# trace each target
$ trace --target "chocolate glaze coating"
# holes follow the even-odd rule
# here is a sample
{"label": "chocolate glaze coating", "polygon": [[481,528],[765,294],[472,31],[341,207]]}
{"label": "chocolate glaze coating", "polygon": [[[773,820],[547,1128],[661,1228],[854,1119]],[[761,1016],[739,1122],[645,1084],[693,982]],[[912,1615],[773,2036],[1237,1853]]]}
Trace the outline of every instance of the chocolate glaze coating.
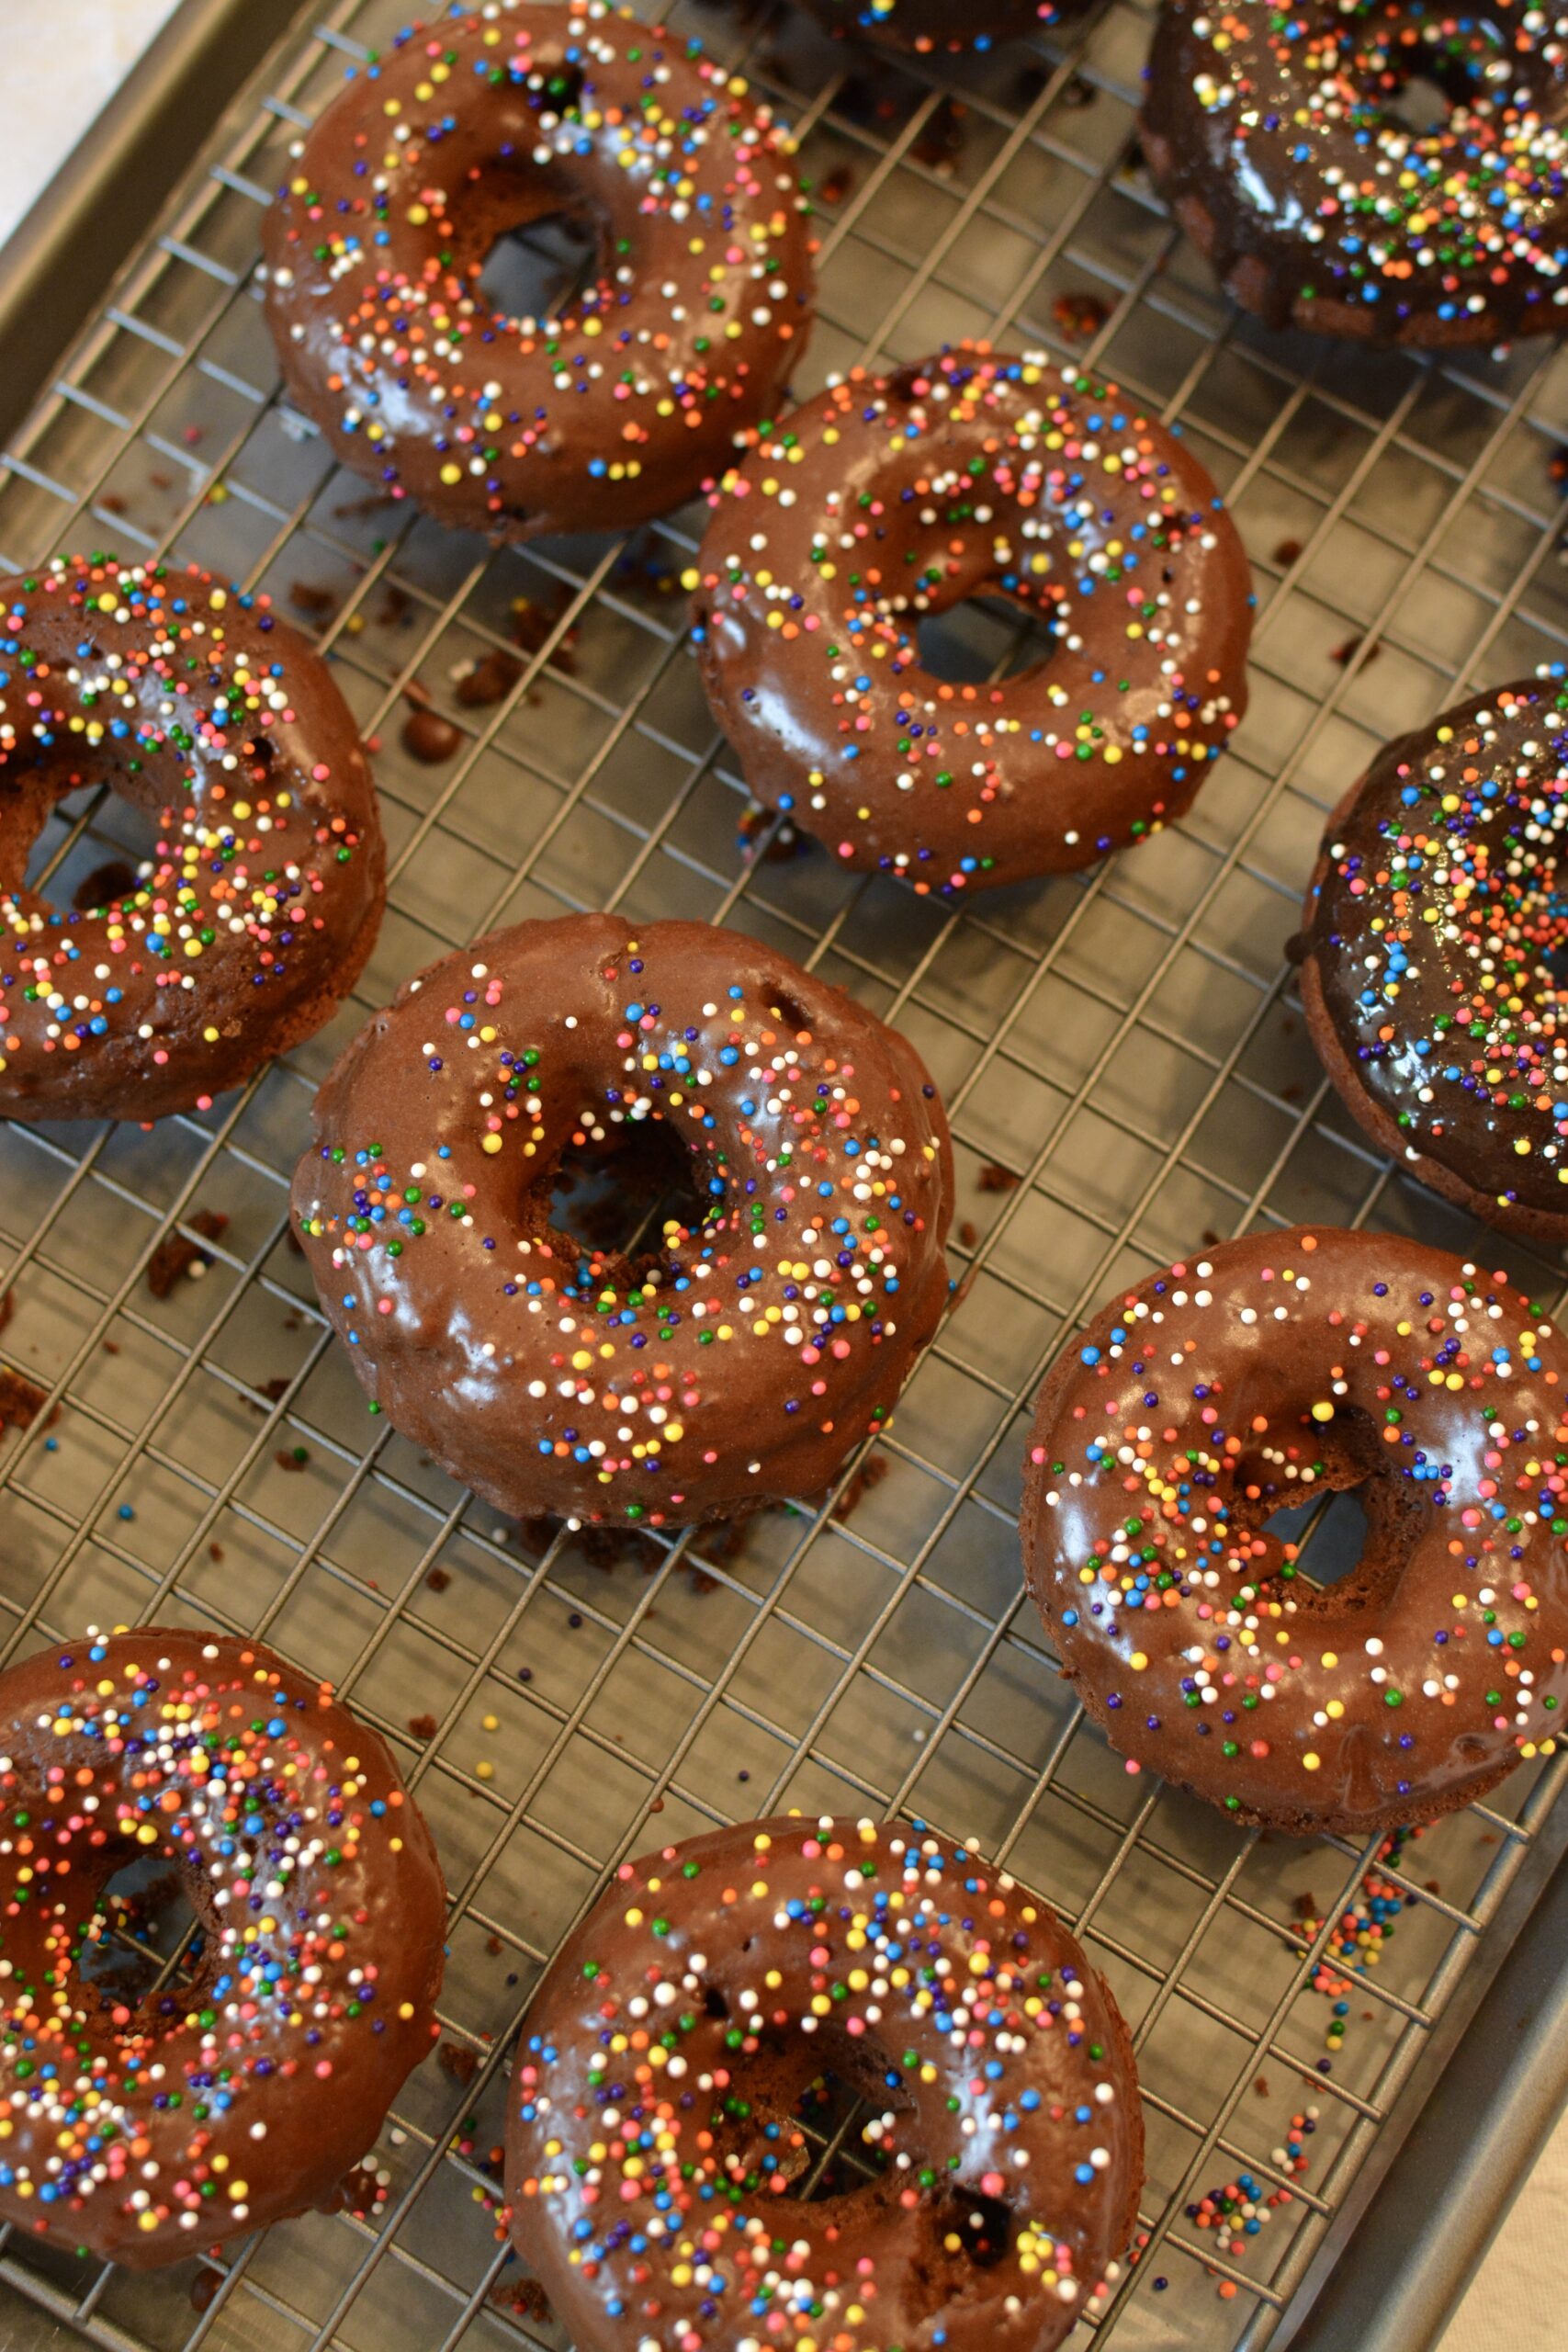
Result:
{"label": "chocolate glaze coating", "polygon": [[[375,941],[384,900],[384,852],[371,775],[354,719],[323,662],[266,604],[197,571],[78,559],[0,582],[0,1114],[23,1121],[76,1117],[150,1120],[205,1104],[323,1023],[353,985]],[[102,782],[157,820],[160,839],[132,891],[83,913],[55,907],[25,882],[29,850],[57,801],[83,786]]]}
{"label": "chocolate glaze coating", "polygon": [[[162,2266],[310,2208],[333,2208],[342,2180],[370,2147],[398,2087],[431,2045],[443,1961],[446,1896],[434,1845],[383,1742],[314,1681],[254,1643],[180,1628],[151,1627],[76,1641],[35,1655],[0,1675],[0,2075],[9,2127],[0,2149],[0,2215],[19,2229],[136,2267]],[[193,1974],[134,2003],[80,1964],[101,1928],[100,1896],[129,1862],[161,1859],[176,1870],[203,1935]]]}
{"label": "chocolate glaze coating", "polygon": [[[798,2344],[806,2334],[850,2352],[1053,2352],[1131,2237],[1142,2177],[1143,2127],[1129,2037],[1109,1988],[1052,1912],[1003,1871],[913,1825],[788,1815],[701,1836],[626,1865],[549,1970],[525,2019],[509,2099],[505,2177],[513,2238],[583,2352]],[[793,2119],[799,2098],[826,2069],[881,2110],[855,2153],[886,2167],[869,2182],[802,2201],[788,2195],[813,2158]]]}
{"label": "chocolate glaze coating", "polygon": [[[949,1289],[942,1250],[953,1203],[951,1149],[941,1103],[913,1048],[863,1007],[753,938],[700,924],[590,914],[520,924],[426,969],[359,1034],[318,1093],[311,1148],[294,1179],[293,1215],[328,1317],[350,1345],[360,1382],[398,1429],[503,1510],[655,1525],[731,1517],[767,1499],[818,1494],[866,1433],[885,1429],[912,1362],[936,1329]],[[666,1225],[660,1246],[634,1260],[581,1243],[553,1226],[551,1198],[565,1152],[634,1130],[666,1122],[689,1156],[703,1220]]]}
{"label": "chocolate glaze coating", "polygon": [[[1145,74],[1143,149],[1154,180],[1235,301],[1276,328],[1292,324],[1339,336],[1428,346],[1470,345],[1568,328],[1568,18],[1504,0],[1483,12],[1457,18],[1404,0],[1337,7],[1329,0],[1306,0],[1285,15],[1254,0],[1236,0],[1222,12],[1190,0],[1165,0]],[[1448,119],[1414,130],[1395,109],[1410,83],[1437,84],[1452,104]]]}
{"label": "chocolate glaze coating", "polygon": [[[1245,707],[1251,577],[1239,537],[1206,472],[1166,427],[1139,415],[1118,390],[1035,353],[1010,357],[965,345],[880,379],[856,368],[776,427],[709,496],[716,512],[691,574],[705,688],[756,797],[818,836],[842,865],[897,873],[922,892],[953,893],[1082,866],[1183,815]],[[917,623],[977,594],[1010,597],[1056,639],[1048,661],[992,685],[951,684],[920,666]]]}
{"label": "chocolate glaze coating", "polygon": [[[1436,1816],[1485,1792],[1521,1759],[1551,1754],[1568,1679],[1568,1343],[1503,1277],[1394,1236],[1300,1227],[1220,1245],[1115,1299],[1058,1359],[1041,1390],[1029,1451],[1022,1522],[1026,1580],[1077,1693],[1119,1750],[1250,1823],[1354,1837]],[[1322,1590],[1304,1584],[1267,1519],[1324,1489],[1359,1487],[1369,1527],[1359,1566]]]}
{"label": "chocolate glaze coating", "polygon": [[962,6],[959,0],[804,0],[809,10],[829,31],[884,46],[928,54],[989,49],[1000,41],[1027,38],[1081,13],[1088,0],[976,0],[973,6]]}
{"label": "chocolate glaze coating", "polygon": [[1314,1041],[1345,1103],[1379,1146],[1448,1197],[1493,1224],[1557,1242],[1568,1233],[1568,999],[1551,962],[1568,938],[1568,901],[1558,880],[1558,842],[1568,810],[1568,687],[1545,674],[1482,695],[1386,747],[1330,817],[1305,903],[1302,989]]}
{"label": "chocolate glaze coating", "polygon": [[[725,463],[737,434],[771,412],[803,349],[810,315],[812,239],[787,137],[736,75],[685,40],[598,4],[566,6],[502,0],[500,7],[412,28],[344,90],[316,122],[264,224],[268,316],[289,393],[323,429],[337,455],[395,499],[412,497],[445,523],[514,541],[558,531],[626,528],[676,507]],[[497,311],[478,282],[491,247],[504,233],[558,213],[594,230],[599,244],[593,277],[560,316],[520,319]]]}

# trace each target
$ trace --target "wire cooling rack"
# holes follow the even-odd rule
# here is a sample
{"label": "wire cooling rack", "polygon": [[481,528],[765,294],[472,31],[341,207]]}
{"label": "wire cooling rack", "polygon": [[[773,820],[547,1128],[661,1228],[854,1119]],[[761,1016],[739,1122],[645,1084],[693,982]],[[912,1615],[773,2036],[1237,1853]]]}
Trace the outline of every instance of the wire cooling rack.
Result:
{"label": "wire cooling rack", "polygon": [[[0,477],[0,555],[8,569],[85,545],[197,561],[265,589],[327,649],[377,753],[394,876],[385,931],[355,1008],[238,1098],[160,1127],[0,1131],[0,1360],[46,1392],[32,1425],[0,1437],[0,1606],[12,1655],[87,1623],[190,1617],[255,1633],[326,1675],[391,1739],[438,1837],[453,1898],[443,2048],[409,2084],[378,2148],[389,2192],[378,2219],[311,2217],[154,2278],[118,2273],[8,2234],[0,2282],[118,2352],[356,2346],[396,2352],[558,2340],[495,2235],[493,2167],[512,2030],[539,1969],[621,1853],[774,1806],[917,1811],[1004,1859],[1070,1917],[1134,2024],[1150,2134],[1144,2249],[1095,2320],[1101,2341],[1236,2350],[1291,2334],[1312,2259],[1354,2211],[1415,2075],[1488,1973],[1500,1911],[1546,1851],[1562,1763],[1527,1772],[1382,1866],[1402,1909],[1395,1940],[1342,1991],[1344,2046],[1325,2054],[1332,2002],[1312,1981],[1371,1853],[1254,1837],[1122,1767],[1068,1702],[1021,1592],[1015,1519],[1027,1402],[1054,1349],[1111,1286],[1202,1240],[1300,1217],[1398,1227],[1509,1267],[1555,1305],[1562,1275],[1393,1178],[1345,1122],[1307,1046],[1284,952],[1323,813],[1379,739],[1563,649],[1567,612],[1550,461],[1568,425],[1564,358],[1540,348],[1441,364],[1269,337],[1227,310],[1141,177],[1132,126],[1147,16],[1117,0],[1066,49],[1025,46],[953,68],[862,62],[786,17],[678,11],[799,123],[824,226],[820,314],[801,391],[861,356],[903,360],[964,333],[1040,344],[1108,369],[1184,430],[1229,495],[1254,561],[1260,603],[1249,716],[1187,823],[1093,873],[943,909],[749,822],[736,769],[706,717],[674,586],[701,515],[637,537],[500,553],[370,500],[280,399],[255,288],[257,220],[294,139],[398,10],[345,0],[286,44],[72,356]],[[830,1507],[641,1544],[612,1565],[592,1541],[501,1524],[366,1410],[286,1238],[285,1194],[316,1080],[359,1019],[417,965],[501,922],[591,905],[739,924],[850,987],[914,1038],[946,1093],[957,1146],[959,1300],[898,1415]],[[57,897],[138,837],[117,800],[65,808],[39,865]],[[1282,2202],[1224,2255],[1191,2209],[1241,2176]],[[422,766],[400,742],[411,684],[462,730],[453,757]],[[944,658],[985,668],[1010,656],[994,618],[964,607]],[[462,672],[523,638],[522,669],[499,702],[461,701]],[[1308,2173],[1290,2169],[1291,2119],[1312,2108]]]}

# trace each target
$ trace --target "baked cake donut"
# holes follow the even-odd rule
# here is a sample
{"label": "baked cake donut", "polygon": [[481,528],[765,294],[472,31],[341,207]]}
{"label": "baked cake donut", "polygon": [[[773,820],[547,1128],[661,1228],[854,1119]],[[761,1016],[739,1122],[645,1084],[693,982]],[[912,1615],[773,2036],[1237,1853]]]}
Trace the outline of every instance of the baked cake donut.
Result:
{"label": "baked cake donut", "polygon": [[1568,691],[1561,663],[1546,673],[1480,695],[1385,747],[1329,819],[1306,902],[1301,987],[1313,1040],[1345,1104],[1377,1145],[1450,1199],[1490,1222],[1552,1243],[1568,1237],[1568,992],[1560,966],[1568,933],[1568,897],[1559,877],[1559,842],[1568,813]]}
{"label": "baked cake donut", "polygon": [[1028,38],[1080,13],[1088,0],[979,0],[968,9],[957,0],[805,0],[806,6],[832,33],[925,54],[988,50],[1000,41]]}
{"label": "baked cake donut", "polygon": [[[1052,1912],[1006,1873],[916,1824],[787,1815],[700,1836],[626,1863],[546,1975],[525,2019],[511,2088],[504,2168],[513,2238],[582,2352],[747,2352],[747,2347],[847,2352],[1053,2352],[1115,2268],[1136,2222],[1144,2133],[1130,2040],[1109,1988]],[[812,2084],[828,2072],[871,2104],[849,2167],[811,2199],[789,2196],[817,2156],[795,2119]]]}
{"label": "baked cake donut", "polygon": [[[202,573],[82,557],[0,582],[0,1114],[20,1120],[152,1119],[207,1105],[328,1020],[357,978],[377,936],[384,899],[384,854],[372,780],[355,721],[323,662],[257,597]],[[26,883],[29,851],[56,803],[74,789],[103,783],[157,822],[157,845],[132,886],[77,912],[54,905]]]}
{"label": "baked cake donut", "polygon": [[[313,1144],[296,1171],[293,1218],[323,1304],[378,1413],[505,1511],[655,1526],[732,1517],[765,1500],[819,1495],[860,1441],[887,1427],[895,1400],[948,1300],[943,1247],[953,1204],[951,1149],[941,1102],[913,1048],[862,1006],[753,938],[689,922],[634,922],[599,913],[522,923],[426,969],[351,1043],[316,1099]],[[667,1135],[694,1202],[637,1256],[581,1243],[552,1222],[564,1157],[633,1136],[649,1122]]]}
{"label": "baked cake donut", "polygon": [[[1399,1237],[1301,1227],[1252,1235],[1196,1255],[1122,1293],[1058,1359],[1041,1392],[1029,1448],[1022,1523],[1026,1579],[1076,1693],[1134,1770],[1146,1766],[1252,1824],[1356,1837],[1438,1816],[1487,1792],[1521,1760],[1553,1754],[1568,1668],[1568,1345],[1547,1318],[1501,1276]],[[1269,1530],[1270,1515],[1324,1492],[1357,1487],[1368,1521],[1362,1557],[1350,1574],[1320,1589],[1297,1574],[1295,1547]]]}
{"label": "baked cake donut", "polygon": [[[1010,356],[966,344],[881,378],[857,368],[763,434],[745,459],[709,492],[714,515],[690,572],[703,679],[715,717],[733,740],[750,792],[817,836],[843,866],[902,876],[922,893],[953,894],[1086,865],[1181,817],[1246,708],[1251,576],[1239,537],[1208,475],[1178,438],[1109,385],[1037,353]],[[951,684],[920,665],[919,623],[979,594],[1009,598],[1055,639],[1048,661],[991,684]]]}
{"label": "baked cake donut", "polygon": [[[625,528],[676,507],[723,464],[738,433],[771,413],[803,348],[811,308],[813,239],[788,138],[737,76],[689,40],[604,6],[498,2],[402,32],[320,116],[264,224],[267,311],[289,396],[321,427],[337,456],[396,500],[410,497],[443,522],[513,541],[559,531]],[[552,316],[513,316],[496,308],[479,281],[492,245],[506,233],[558,213],[592,227],[598,239],[594,276]]]}
{"label": "baked cake donut", "polygon": [[[384,1744],[317,1682],[249,1641],[157,1626],[85,1637],[35,1655],[0,1675],[0,2218],[19,2230],[139,2268],[168,2264],[310,2208],[334,2208],[344,2177],[367,2154],[404,2077],[432,2046],[446,1919],[443,1879],[429,1833]],[[186,1969],[141,1998],[90,1964],[106,1928],[108,1882],[135,1860],[163,1860],[176,1873],[200,1931]]]}
{"label": "baked cake donut", "polygon": [[[1419,346],[1473,345],[1568,327],[1568,16],[1507,0],[1483,13],[1448,14],[1404,0],[1308,0],[1286,12],[1249,0],[1215,10],[1200,0],[1164,0],[1146,74],[1141,143],[1153,178],[1235,300],[1272,325]],[[1411,86],[1435,85],[1428,126],[1412,129]]]}

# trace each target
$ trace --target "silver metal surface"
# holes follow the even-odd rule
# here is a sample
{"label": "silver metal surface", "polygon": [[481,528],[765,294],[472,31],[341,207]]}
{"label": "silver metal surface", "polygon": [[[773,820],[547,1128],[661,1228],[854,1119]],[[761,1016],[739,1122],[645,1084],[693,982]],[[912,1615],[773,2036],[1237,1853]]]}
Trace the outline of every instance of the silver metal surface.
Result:
{"label": "silver metal surface", "polygon": [[[996,895],[953,912],[740,829],[745,797],[705,713],[675,590],[701,512],[615,547],[582,541],[502,554],[368,498],[281,401],[254,287],[257,217],[299,130],[400,11],[382,0],[342,0],[285,43],[260,99],[189,181],[13,447],[0,491],[0,558],[9,566],[86,545],[197,561],[242,576],[320,635],[377,753],[394,871],[388,922],[355,1007],[239,1098],[160,1128],[0,1132],[0,1357],[49,1392],[32,1428],[0,1438],[0,1612],[12,1655],[88,1622],[191,1616],[253,1631],[326,1675],[396,1743],[440,1841],[453,1896],[446,2054],[411,2080],[382,2143],[391,2198],[377,2222],[310,2218],[231,2248],[191,2302],[196,2267],[139,2279],[7,2236],[0,2278],[93,2342],[136,2352],[512,2346],[551,2330],[517,2309],[483,2163],[498,2135],[510,2035],[535,1975],[618,1855],[661,1838],[780,1805],[916,1811],[1002,1856],[1073,1921],[1134,2023],[1149,2124],[1148,2244],[1097,2321],[1114,2346],[1259,2347],[1290,2323],[1424,2088],[1423,2059],[1472,2007],[1568,1835],[1559,1758],[1404,1849],[1397,1935],[1348,1994],[1346,2042],[1328,2061],[1315,1967],[1371,1858],[1343,1844],[1247,1837],[1115,1760],[1068,1702],[1021,1589],[1015,1517],[1027,1402],[1055,1346],[1113,1283],[1209,1238],[1296,1218],[1373,1223],[1479,1253],[1559,1305],[1562,1272],[1391,1177],[1338,1112],[1307,1045],[1284,954],[1322,814],[1382,736],[1565,649],[1551,455],[1568,432],[1568,362],[1540,346],[1441,365],[1271,337],[1231,314],[1137,173],[1131,125],[1148,18],[1117,0],[1066,51],[1021,50],[948,70],[860,63],[789,19],[680,9],[677,20],[734,54],[799,125],[822,209],[821,317],[799,390],[862,357],[905,359],[964,332],[1079,353],[1182,426],[1230,495],[1255,563],[1260,606],[1248,718],[1186,824],[1087,876]],[[285,1196],[315,1080],[361,1017],[420,962],[518,915],[594,904],[738,923],[849,986],[914,1037],[945,1091],[958,1147],[960,1298],[844,1516],[777,1513],[604,1563],[590,1543],[502,1526],[366,1410],[285,1238]],[[136,831],[116,800],[66,810],[39,853],[57,896]],[[1225,2257],[1187,2209],[1242,2171],[1293,2198]],[[457,705],[452,672],[510,638],[524,596],[536,623],[523,676],[494,707]],[[400,746],[404,688],[416,679],[466,729],[456,758],[422,767]],[[149,1286],[153,1251],[203,1214],[227,1216],[202,1278]],[[1289,2118],[1318,2107],[1304,2179],[1280,2170]],[[973,660],[1006,659],[1007,635],[977,614],[961,623]]]}

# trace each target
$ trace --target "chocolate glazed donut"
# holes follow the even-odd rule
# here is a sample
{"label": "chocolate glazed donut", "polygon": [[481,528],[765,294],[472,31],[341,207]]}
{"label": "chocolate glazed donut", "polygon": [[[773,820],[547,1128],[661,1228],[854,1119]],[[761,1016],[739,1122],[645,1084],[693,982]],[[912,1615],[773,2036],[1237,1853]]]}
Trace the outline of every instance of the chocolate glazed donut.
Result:
{"label": "chocolate glazed donut", "polygon": [[[953,1195],[950,1139],[936,1092],[912,1047],[864,1009],[752,938],[703,925],[592,914],[520,924],[426,970],[351,1044],[317,1097],[314,1142],[294,1179],[294,1218],[323,1304],[378,1412],[476,1490],[509,1512],[659,1525],[731,1517],[769,1499],[818,1495],[865,1435],[887,1428],[896,1396],[947,1302],[944,1243]],[[666,1218],[659,1242],[632,1257],[580,1242],[553,1224],[552,1196],[568,1153],[637,1137],[664,1135],[699,1205]]]}
{"label": "chocolate glazed donut", "polygon": [[[1146,74],[1141,143],[1153,178],[1235,300],[1278,329],[1291,324],[1334,335],[1427,346],[1486,345],[1524,333],[1563,333],[1568,318],[1568,18],[1512,0],[1459,17],[1407,0],[1305,0],[1287,12],[1250,0],[1213,10],[1195,0],[1164,0]],[[1396,109],[1411,85],[1436,85],[1431,127],[1418,130]]]}
{"label": "chocolate glazed donut", "polygon": [[[1251,1824],[1355,1837],[1435,1817],[1484,1793],[1521,1760],[1553,1753],[1568,1671],[1568,1345],[1505,1277],[1393,1236],[1303,1228],[1248,1236],[1150,1278],[1111,1304],[1057,1361],[1041,1392],[1028,1455],[1022,1526],[1027,1582],[1076,1691],[1118,1750]],[[1321,1590],[1297,1574],[1294,1546],[1268,1531],[1269,1515],[1325,1491],[1358,1487],[1369,1529],[1358,1567]]]}
{"label": "chocolate glazed donut", "polygon": [[[384,852],[371,777],[355,721],[325,665],[299,634],[272,616],[266,604],[198,572],[78,559],[0,582],[0,1113],[16,1119],[152,1119],[199,1107],[321,1025],[355,982],[377,936],[384,899]],[[157,847],[134,881],[76,913],[58,908],[26,885],[28,853],[56,802],[82,786],[102,783],[157,820]]]}
{"label": "chocolate glazed donut", "polygon": [[[1247,556],[1209,477],[1169,431],[1137,413],[1118,390],[1035,354],[1003,357],[964,345],[881,379],[855,370],[775,427],[709,495],[716,512],[687,583],[693,588],[704,686],[756,797],[819,837],[842,865],[900,875],[920,891],[948,894],[1079,867],[1179,818],[1244,711],[1251,597]],[[1055,642],[1044,663],[991,684],[952,684],[920,666],[918,623],[975,594],[1005,596],[1047,628]]]}
{"label": "chocolate glazed donut", "polygon": [[830,32],[924,54],[988,50],[999,41],[1026,38],[1081,13],[1087,0],[976,0],[971,8],[957,0],[805,0],[805,5]]}
{"label": "chocolate glazed donut", "polygon": [[1386,747],[1330,817],[1306,901],[1301,989],[1314,1042],[1345,1104],[1377,1144],[1448,1198],[1492,1223],[1552,1243],[1568,1237],[1568,997],[1558,967],[1568,934],[1568,896],[1558,877],[1559,844],[1568,815],[1568,691],[1559,664],[1551,673],[1484,694]]}
{"label": "chocolate glazed donut", "polygon": [[[397,499],[412,497],[443,522],[511,541],[559,531],[624,528],[676,507],[720,466],[739,432],[769,413],[803,348],[810,314],[812,240],[792,163],[793,144],[728,67],[702,57],[694,43],[600,5],[538,6],[502,4],[408,30],[329,106],[299,150],[297,167],[264,222],[269,318],[289,393],[321,427],[338,456]],[[497,311],[479,283],[491,245],[505,233],[558,213],[592,229],[598,243],[592,280],[547,318]]]}
{"label": "chocolate glazed donut", "polygon": [[[583,2352],[747,2352],[826,2343],[840,2352],[1053,2352],[1116,2267],[1136,2220],[1144,2135],[1130,2041],[1111,1991],[1054,1915],[1007,1874],[916,1825],[786,1816],[716,1831],[627,1863],[547,1973],[525,2020],[511,2089],[504,2169],[513,2238]],[[795,2198],[816,2158],[795,2120],[801,2099],[826,2072],[873,2104],[856,2151],[871,2178]]]}
{"label": "chocolate glazed donut", "polygon": [[[17,2228],[133,2267],[164,2266],[310,2208],[335,2209],[344,2177],[367,2153],[402,2080],[431,2047],[443,1962],[445,1889],[432,1841],[383,1742],[333,1699],[332,1690],[250,1642],[163,1626],[68,1642],[0,1674],[0,2217]],[[184,1972],[139,1999],[91,1962],[107,1923],[105,1888],[137,1860],[166,1862],[177,1874],[201,1932]]]}

